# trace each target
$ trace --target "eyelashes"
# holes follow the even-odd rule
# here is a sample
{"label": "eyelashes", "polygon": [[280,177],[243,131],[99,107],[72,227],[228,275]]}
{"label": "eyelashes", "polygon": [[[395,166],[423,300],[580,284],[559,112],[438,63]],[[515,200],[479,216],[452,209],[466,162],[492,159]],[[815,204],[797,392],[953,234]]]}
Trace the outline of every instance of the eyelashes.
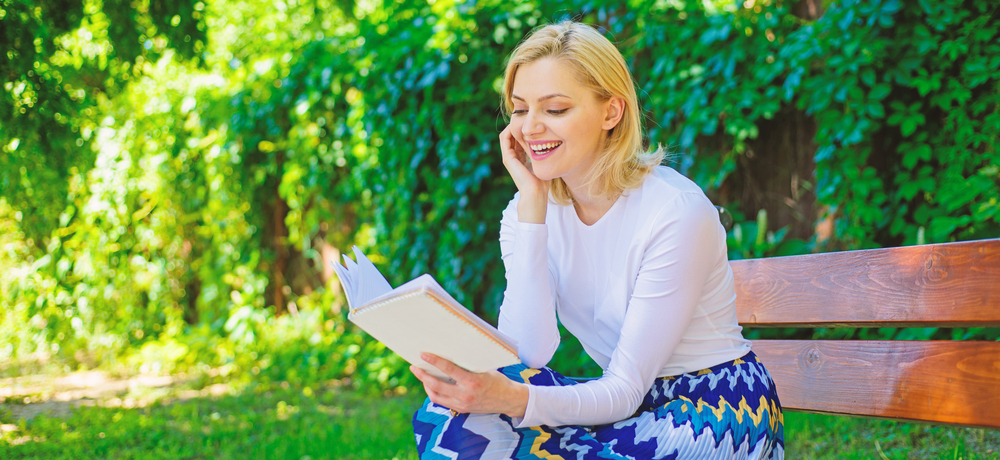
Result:
{"label": "eyelashes", "polygon": [[[561,109],[559,110],[551,110],[547,111],[549,114],[554,115],[560,115],[564,113],[570,109]],[[526,111],[528,110],[514,110],[513,112],[512,110],[512,115],[522,115],[528,112]]]}

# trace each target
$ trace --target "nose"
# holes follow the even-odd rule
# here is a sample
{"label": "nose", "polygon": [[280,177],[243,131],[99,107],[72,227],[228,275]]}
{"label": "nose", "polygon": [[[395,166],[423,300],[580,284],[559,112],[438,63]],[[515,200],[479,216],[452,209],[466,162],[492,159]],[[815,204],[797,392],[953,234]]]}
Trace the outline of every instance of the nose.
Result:
{"label": "nose", "polygon": [[522,135],[526,138],[542,133],[545,129],[544,125],[536,119],[532,112],[529,111],[525,116],[521,129]]}

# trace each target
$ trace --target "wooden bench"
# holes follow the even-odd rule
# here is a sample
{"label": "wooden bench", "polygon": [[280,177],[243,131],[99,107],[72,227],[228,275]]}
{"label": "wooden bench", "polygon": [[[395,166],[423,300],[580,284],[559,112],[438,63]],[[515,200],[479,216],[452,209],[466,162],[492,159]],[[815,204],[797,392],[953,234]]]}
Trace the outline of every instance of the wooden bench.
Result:
{"label": "wooden bench", "polygon": [[[746,327],[1000,327],[1000,239],[976,241],[747,260],[731,261],[736,281],[738,319]],[[753,349],[774,377],[783,407],[788,410],[982,427],[1000,428],[1000,341],[758,340],[753,341]]]}

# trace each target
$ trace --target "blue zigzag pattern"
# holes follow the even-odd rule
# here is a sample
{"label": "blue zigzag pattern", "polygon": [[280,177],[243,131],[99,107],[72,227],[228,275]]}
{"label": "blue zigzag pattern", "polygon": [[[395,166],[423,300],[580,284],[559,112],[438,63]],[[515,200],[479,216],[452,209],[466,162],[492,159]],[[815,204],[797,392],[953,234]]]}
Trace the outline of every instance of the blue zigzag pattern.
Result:
{"label": "blue zigzag pattern", "polygon": [[[452,415],[448,409],[427,401],[415,415],[413,421],[418,451],[422,459],[476,459],[505,458],[528,459],[616,459],[734,458],[783,459],[783,420],[774,384],[766,370],[752,352],[742,358],[697,372],[657,379],[634,416],[616,423],[594,427],[583,426],[515,428],[509,417],[492,415]],[[540,386],[567,386],[579,383],[547,368],[531,369],[521,364],[500,369],[509,379]]]}

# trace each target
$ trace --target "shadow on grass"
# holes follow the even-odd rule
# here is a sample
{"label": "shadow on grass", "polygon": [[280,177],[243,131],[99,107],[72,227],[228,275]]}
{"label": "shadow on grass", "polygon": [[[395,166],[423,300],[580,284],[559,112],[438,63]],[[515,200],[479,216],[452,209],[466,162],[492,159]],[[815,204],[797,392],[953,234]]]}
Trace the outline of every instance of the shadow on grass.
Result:
{"label": "shadow on grass", "polygon": [[9,430],[0,431],[0,459],[38,458],[55,459],[111,458],[122,459],[241,459],[252,458],[285,459],[416,459],[416,453],[409,419],[421,403],[422,395],[387,397],[362,396],[346,390],[330,389],[313,392],[309,389],[291,389],[279,387],[252,387],[223,396],[173,400],[166,398],[141,408],[105,407],[76,407],[64,418],[40,415],[29,421],[12,418],[11,412],[0,408],[0,420]]}

